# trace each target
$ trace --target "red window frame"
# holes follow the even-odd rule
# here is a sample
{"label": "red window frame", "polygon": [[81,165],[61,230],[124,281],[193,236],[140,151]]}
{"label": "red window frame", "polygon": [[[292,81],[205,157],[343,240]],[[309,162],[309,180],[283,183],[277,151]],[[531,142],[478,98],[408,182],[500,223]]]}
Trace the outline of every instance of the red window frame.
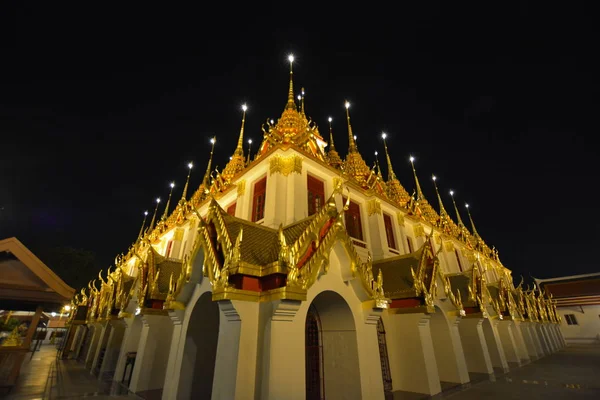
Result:
{"label": "red window frame", "polygon": [[392,219],[390,215],[384,213],[383,216],[386,235],[388,246],[388,247],[392,249],[397,250],[397,248],[395,236],[394,232]]}
{"label": "red window frame", "polygon": [[267,178],[263,177],[254,184],[254,188],[252,210],[252,221],[256,222],[264,218],[265,205],[266,195],[266,184]]}
{"label": "red window frame", "polygon": [[[360,208],[359,204],[354,202],[350,199],[348,210],[344,211],[344,215],[347,233],[352,237],[361,241],[364,241],[363,237],[363,233],[361,217]],[[346,202],[346,198],[343,198],[343,201]]]}
{"label": "red window frame", "polygon": [[324,187],[324,182],[313,176],[307,174],[307,181],[308,203],[308,214],[309,216],[317,213],[323,208],[325,200]]}
{"label": "red window frame", "polygon": [[229,215],[234,216],[235,216],[237,202],[232,203],[234,204],[229,205],[226,211]]}

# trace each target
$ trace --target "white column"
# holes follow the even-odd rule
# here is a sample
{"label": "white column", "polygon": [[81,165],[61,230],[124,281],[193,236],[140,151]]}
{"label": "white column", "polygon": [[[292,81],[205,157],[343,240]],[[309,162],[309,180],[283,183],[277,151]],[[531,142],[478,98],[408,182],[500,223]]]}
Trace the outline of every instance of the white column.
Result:
{"label": "white column", "polygon": [[498,330],[501,340],[505,355],[508,362],[514,363],[518,366],[521,366],[521,359],[519,356],[518,345],[514,337],[512,326],[514,321],[502,320],[498,322]]}
{"label": "white column", "polygon": [[160,389],[164,387],[166,368],[168,361],[168,355],[173,327],[168,317],[163,315],[143,315],[142,320],[143,326],[142,326],[135,364],[129,388],[134,393],[150,390]]}
{"label": "white column", "polygon": [[515,338],[517,346],[517,351],[521,360],[523,366],[531,361],[529,354],[522,332],[520,325],[522,323],[519,321],[513,321],[512,330],[513,328],[513,334]]}
{"label": "white column", "polygon": [[462,318],[459,324],[459,330],[467,366],[469,372],[491,374],[493,373],[493,368],[483,330],[484,318]]}
{"label": "white column", "polygon": [[437,364],[439,379],[444,382],[463,383],[469,382],[470,379],[458,328],[459,317],[453,316],[446,316],[441,309],[437,308],[436,314],[431,315],[430,327],[435,356]]}
{"label": "white column", "polygon": [[271,319],[267,322],[264,334],[264,341],[262,362],[261,399],[270,400],[284,399],[289,400],[304,400],[306,391],[305,384],[305,322],[299,318],[295,318],[301,305],[301,301],[291,301],[284,300],[272,302],[273,311]]}
{"label": "white column", "polygon": [[[258,369],[258,353],[259,339],[262,328],[260,324],[260,303],[236,301],[231,303],[225,302],[220,303],[223,319],[227,319],[227,339],[223,339],[224,343],[235,343],[229,350],[231,368],[237,367],[237,376],[233,386],[236,400],[255,400],[258,391],[257,385],[259,381],[257,377]],[[228,399],[228,391],[220,388],[221,399]],[[230,373],[226,365],[222,365],[220,369],[229,376]],[[235,345],[240,349],[234,354]],[[220,379],[221,385],[226,384]]]}
{"label": "white column", "polygon": [[117,382],[122,382],[125,368],[126,358],[126,354],[129,352],[133,352],[137,351],[138,346],[140,339],[142,325],[141,316],[133,316],[135,317],[124,318],[125,327],[124,334],[114,375],[113,380]]}
{"label": "white column", "polygon": [[219,334],[214,372],[215,379],[213,380],[212,399],[237,399],[236,392],[236,386],[237,376],[240,372],[238,368],[238,360],[240,340],[241,319],[235,308],[230,301],[219,301],[219,307],[220,311]]}
{"label": "white column", "polygon": [[531,322],[524,323],[527,327],[528,332],[531,339],[536,352],[537,356],[538,359],[543,357],[544,356],[544,352],[538,335],[536,331],[535,326],[536,322]]}
{"label": "white column", "polygon": [[539,358],[539,356],[531,334],[529,326],[529,322],[521,322],[519,326],[521,330],[522,336],[523,337],[528,354],[531,360],[535,360]]}
{"label": "white column", "polygon": [[483,330],[493,368],[497,368],[504,372],[508,372],[509,368],[504,350],[498,328],[499,320],[486,319],[483,323]]}
{"label": "white column", "polygon": [[545,355],[549,355],[551,354],[551,350],[549,346],[549,344],[544,334],[543,333],[542,327],[542,323],[536,323],[535,326],[535,331],[542,347],[542,349]]}
{"label": "white column", "polygon": [[434,395],[441,392],[441,387],[431,334],[430,323],[430,316],[422,314],[390,314],[389,312],[384,314],[384,321],[392,379],[393,391],[399,390]]}
{"label": "white column", "polygon": [[185,344],[186,331],[183,326],[183,323],[185,315],[185,310],[169,310],[169,317],[173,325],[173,331],[170,345],[169,356],[167,364],[167,368],[165,374],[165,384],[163,388],[162,398],[163,400],[174,399],[176,398],[177,387],[179,382],[179,369],[176,368],[178,355],[180,355],[180,351],[182,351]]}
{"label": "white column", "polygon": [[85,366],[87,369],[91,368],[93,362],[96,354],[96,348],[100,337],[102,333],[102,325],[98,323],[93,323],[93,333],[86,356],[85,361]]}
{"label": "white column", "polygon": [[381,367],[377,368],[376,366],[381,366],[381,359],[379,347],[377,328],[377,324],[383,310],[381,309],[368,307],[363,310],[364,316],[364,323],[357,323],[357,328],[356,332],[357,338],[359,365],[361,381],[361,390],[363,399],[378,399],[384,397],[384,392],[382,371]]}
{"label": "white column", "polygon": [[103,374],[111,372],[114,374],[119,355],[126,326],[122,320],[113,320],[108,323],[111,327],[105,350],[105,354],[103,358],[102,365],[99,366],[99,374],[98,378],[102,379]]}

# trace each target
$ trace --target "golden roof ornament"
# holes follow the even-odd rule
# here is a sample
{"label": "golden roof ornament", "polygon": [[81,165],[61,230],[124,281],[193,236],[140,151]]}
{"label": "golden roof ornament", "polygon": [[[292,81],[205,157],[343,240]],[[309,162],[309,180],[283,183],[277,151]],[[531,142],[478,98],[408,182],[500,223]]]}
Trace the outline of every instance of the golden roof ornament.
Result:
{"label": "golden roof ornament", "polygon": [[465,204],[465,208],[467,209],[467,213],[471,224],[472,230],[472,235],[475,243],[474,244],[475,249],[483,253],[488,256],[493,254],[491,250],[484,241],[479,234],[476,229],[472,218],[469,209],[469,204]]}
{"label": "golden roof ornament", "polygon": [[361,187],[368,187],[367,180],[370,177],[371,171],[358,151],[352,130],[349,113],[350,102],[346,101],[345,104],[347,121],[349,144],[348,152],[344,164],[344,171],[346,175],[356,181]]}
{"label": "golden roof ornament", "polygon": [[154,212],[149,226],[147,232],[151,233],[154,228],[155,220],[156,220],[157,212],[161,200],[160,198],[156,198],[156,204]]}
{"label": "golden roof ornament", "polygon": [[463,222],[462,220],[454,198],[454,191],[450,190],[450,194],[457,218],[458,223],[458,227],[459,229],[457,238],[462,241],[466,243],[470,242],[469,241],[470,234]]}
{"label": "golden roof ornament", "polygon": [[205,199],[209,192],[211,183],[210,181],[212,165],[212,161],[214,152],[214,148],[216,141],[216,137],[210,138],[211,148],[206,170],[201,183],[199,187],[193,195],[191,199],[192,205],[197,208],[201,202]]}
{"label": "golden roof ornament", "polygon": [[408,210],[418,215],[420,214],[423,219],[427,222],[432,224],[436,223],[439,217],[436,212],[431,206],[426,199],[422,191],[416,172],[414,165],[415,158],[410,155],[409,159],[412,169],[415,182],[416,197],[413,203],[413,210]]}
{"label": "golden roof ornament", "polygon": [[333,135],[332,132],[332,117],[328,117],[329,127],[329,136],[330,146],[329,150],[327,154],[329,164],[335,168],[339,169],[343,166],[343,161],[339,155],[335,148]]}
{"label": "golden roof ornament", "polygon": [[381,137],[382,137],[384,145],[384,149],[386,157],[388,171],[387,190],[387,194],[389,198],[397,203],[403,207],[407,207],[410,200],[410,196],[406,190],[401,184],[397,178],[392,166],[391,160],[389,154],[386,141],[387,135],[386,133],[382,133]]}
{"label": "golden roof ornament", "polygon": [[232,181],[233,177],[243,170],[245,167],[246,162],[243,150],[244,131],[245,123],[245,118],[247,109],[247,105],[243,103],[242,107],[243,115],[237,146],[232,156],[226,166],[223,170],[221,174],[227,185]]}
{"label": "golden roof ornament", "polygon": [[247,158],[246,165],[249,165],[251,161],[251,146],[253,141],[250,137],[247,141],[248,143],[248,153]]}
{"label": "golden roof ornament", "polygon": [[165,223],[164,222],[167,218],[171,200],[174,187],[175,187],[175,183],[173,182],[172,182],[169,184],[170,188],[168,199],[166,203],[164,211],[160,221],[161,222]]}
{"label": "golden roof ornament", "polygon": [[432,179],[434,187],[438,200],[440,209],[439,218],[436,224],[439,229],[441,229],[444,233],[456,236],[458,233],[458,227],[450,217],[446,210],[444,206],[436,183],[437,177],[434,175],[432,175]]}
{"label": "golden roof ornament", "polygon": [[137,241],[141,240],[142,237],[144,233],[144,229],[146,220],[148,215],[148,211],[144,211],[144,215],[143,222],[140,229],[138,236]]}
{"label": "golden roof ornament", "polygon": [[294,58],[292,54],[288,58],[290,65],[290,77],[287,103],[281,116],[276,123],[272,120],[267,120],[267,129],[262,128],[264,135],[263,141],[259,149],[257,157],[259,157],[275,145],[295,145],[321,161],[325,161],[326,156],[324,150],[326,143],[321,136],[317,126],[312,121],[307,119],[304,112],[304,96],[300,94],[299,99],[301,102],[301,110],[299,111],[294,100],[293,77],[293,64]]}
{"label": "golden roof ornament", "polygon": [[188,172],[185,183],[180,202],[185,202],[187,199],[187,192],[189,184],[191,173],[193,167],[193,163],[191,162],[189,162],[187,166],[188,166]]}

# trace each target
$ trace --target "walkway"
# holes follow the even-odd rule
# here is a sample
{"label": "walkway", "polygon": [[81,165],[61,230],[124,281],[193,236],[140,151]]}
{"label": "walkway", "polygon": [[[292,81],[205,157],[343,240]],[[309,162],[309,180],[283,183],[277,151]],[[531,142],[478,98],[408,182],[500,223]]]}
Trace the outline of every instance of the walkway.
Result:
{"label": "walkway", "polygon": [[[520,368],[515,368],[509,373],[497,376],[492,380],[487,379],[458,388],[450,389],[435,397],[454,400],[507,399],[547,400],[558,399],[576,400],[581,399],[600,399],[600,345],[573,345],[557,353]],[[142,399],[114,382],[100,381],[85,370],[82,364],[74,360],[57,361],[55,346],[46,345],[33,355],[29,354],[24,362],[17,384],[6,399],[11,400],[70,399],[94,396],[95,400],[119,398]],[[413,393],[410,399],[427,398]],[[393,397],[405,399],[406,394]]]}
{"label": "walkway", "polygon": [[74,399],[94,396],[95,400],[114,398],[140,399],[140,397],[127,393],[126,389],[116,383],[100,381],[86,370],[82,364],[74,360],[56,360],[56,348],[52,345],[43,345],[38,352],[28,354],[22,366],[20,375],[16,385],[5,399],[10,400]]}
{"label": "walkway", "polygon": [[600,345],[571,345],[565,349],[520,368],[515,368],[510,372],[496,377],[495,382],[488,380],[466,386],[467,387],[444,393],[438,397],[456,400],[503,399],[524,399],[531,400],[542,399],[546,400],[557,399],[567,399],[571,400],[584,399],[600,399]]}

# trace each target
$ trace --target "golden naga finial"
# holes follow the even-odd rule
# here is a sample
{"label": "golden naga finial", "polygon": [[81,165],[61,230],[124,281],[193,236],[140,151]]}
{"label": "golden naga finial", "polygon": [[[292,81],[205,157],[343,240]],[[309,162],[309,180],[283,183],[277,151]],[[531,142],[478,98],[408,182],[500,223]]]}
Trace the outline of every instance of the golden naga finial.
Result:
{"label": "golden naga finial", "polygon": [[140,229],[138,236],[138,241],[142,238],[144,231],[145,223],[148,215],[148,211],[144,211],[144,215],[143,222]]}
{"label": "golden naga finial", "polygon": [[175,186],[175,184],[176,183],[172,182],[168,185],[170,186],[170,190],[167,202],[166,201],[165,209],[161,218],[161,221],[165,221],[167,219],[168,215],[169,208],[173,190]]}
{"label": "golden naga finial", "polygon": [[151,222],[148,229],[148,232],[151,232],[154,227],[155,222],[157,214],[157,211],[161,200],[160,198],[156,198],[156,204],[154,212],[152,217]]}
{"label": "golden naga finial", "polygon": [[182,194],[181,201],[186,201],[187,196],[187,192],[189,184],[191,173],[193,166],[193,162],[189,162],[187,166],[188,166],[188,172],[185,183],[184,188]]}
{"label": "golden naga finial", "polygon": [[288,57],[288,59],[290,66],[289,83],[288,100],[286,105],[286,109],[292,109],[296,110],[296,105],[294,99],[293,78],[293,63],[295,59],[293,55],[291,53]]}
{"label": "golden naga finial", "polygon": [[101,284],[106,284],[106,283],[102,277],[102,270],[100,270],[98,274],[98,276],[100,280],[103,283]]}
{"label": "golden naga finial", "polygon": [[352,130],[349,113],[350,103],[346,100],[344,105],[345,105],[347,121],[349,140],[349,147],[348,152],[351,153],[357,152],[357,148],[356,144]]}

